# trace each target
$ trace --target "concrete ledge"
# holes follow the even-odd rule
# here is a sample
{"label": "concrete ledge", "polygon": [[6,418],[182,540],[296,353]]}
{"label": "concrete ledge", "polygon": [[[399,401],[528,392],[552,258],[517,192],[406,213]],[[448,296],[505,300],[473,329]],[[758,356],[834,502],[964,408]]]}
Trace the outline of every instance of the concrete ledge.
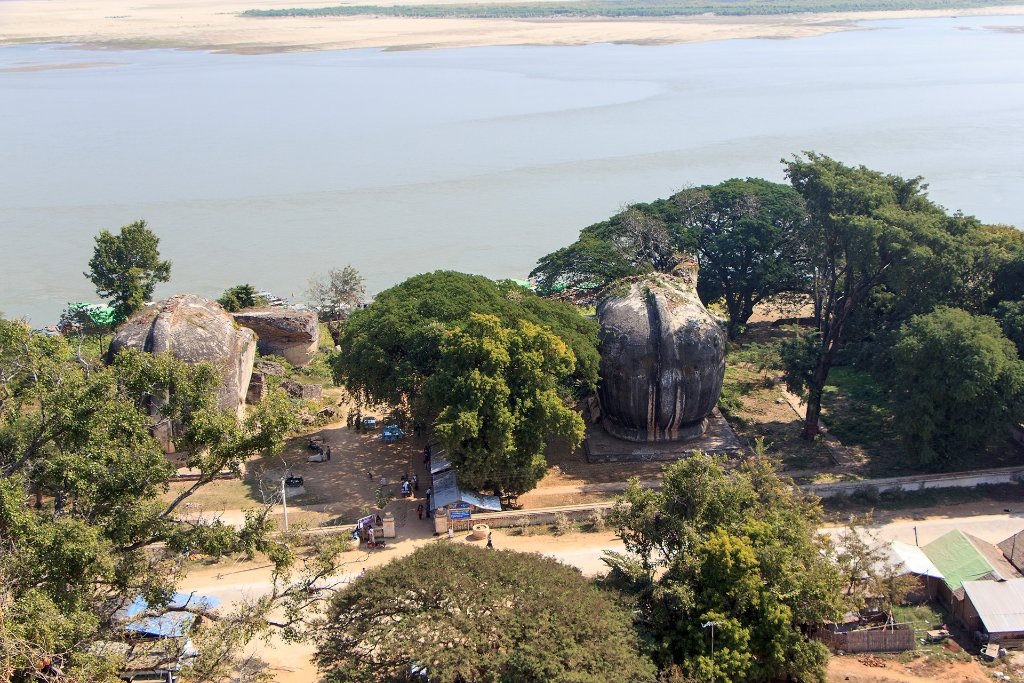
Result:
{"label": "concrete ledge", "polygon": [[825,498],[840,495],[848,495],[868,488],[875,489],[880,493],[888,491],[903,491],[908,492],[929,489],[965,487],[969,488],[986,484],[1018,483],[1024,480],[1024,466],[985,469],[966,472],[920,475],[818,484],[804,485],[800,487],[803,491]]}

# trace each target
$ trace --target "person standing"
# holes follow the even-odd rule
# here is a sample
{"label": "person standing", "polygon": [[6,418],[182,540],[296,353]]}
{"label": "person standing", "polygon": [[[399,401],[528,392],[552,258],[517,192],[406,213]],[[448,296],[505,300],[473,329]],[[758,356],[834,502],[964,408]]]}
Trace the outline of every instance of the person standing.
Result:
{"label": "person standing", "polygon": [[332,450],[331,446],[329,445],[328,444],[326,451],[326,460],[329,462],[331,460]]}
{"label": "person standing", "polygon": [[453,540],[454,538],[454,532],[453,527],[449,526],[447,535],[449,540]]}
{"label": "person standing", "polygon": [[418,491],[418,477],[415,473],[412,476],[412,483],[414,491]]}
{"label": "person standing", "polygon": [[424,510],[424,506],[422,503],[418,505],[417,510],[418,517],[421,521],[423,518]]}

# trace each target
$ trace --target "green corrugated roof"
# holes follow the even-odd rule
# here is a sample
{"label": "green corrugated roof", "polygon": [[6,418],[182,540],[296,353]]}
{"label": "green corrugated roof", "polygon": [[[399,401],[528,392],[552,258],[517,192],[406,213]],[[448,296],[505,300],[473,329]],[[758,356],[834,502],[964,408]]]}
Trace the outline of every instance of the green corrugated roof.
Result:
{"label": "green corrugated roof", "polygon": [[983,579],[996,571],[964,533],[958,530],[954,530],[922,547],[923,552],[942,573],[946,584],[952,592],[960,589],[964,581]]}

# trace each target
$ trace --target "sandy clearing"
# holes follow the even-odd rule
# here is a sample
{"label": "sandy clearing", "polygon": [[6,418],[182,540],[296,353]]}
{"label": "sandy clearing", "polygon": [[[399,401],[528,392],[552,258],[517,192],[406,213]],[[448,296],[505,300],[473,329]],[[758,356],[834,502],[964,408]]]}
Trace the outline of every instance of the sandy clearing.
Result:
{"label": "sandy clearing", "polygon": [[[606,42],[649,44],[695,42],[743,38],[798,38],[858,28],[854,22],[862,20],[1024,14],[1024,5],[956,10],[805,14],[764,17],[718,17],[708,16],[656,19],[491,20],[475,19],[376,17],[246,18],[238,14],[247,9],[333,6],[339,0],[224,0],[216,3],[199,0],[152,0],[142,5],[131,0],[100,0],[83,4],[77,0],[5,0],[0,3],[0,44],[70,43],[99,48],[141,49],[150,48],[181,48],[240,53],[363,48],[411,49],[446,48],[497,45],[576,45]],[[429,0],[401,0],[408,5]]]}

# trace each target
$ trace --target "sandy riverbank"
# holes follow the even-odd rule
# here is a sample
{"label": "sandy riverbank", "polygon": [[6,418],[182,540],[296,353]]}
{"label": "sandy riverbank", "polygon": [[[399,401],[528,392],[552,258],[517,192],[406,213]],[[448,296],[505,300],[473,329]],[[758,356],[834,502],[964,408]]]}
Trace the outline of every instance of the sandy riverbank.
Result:
{"label": "sandy riverbank", "polygon": [[[338,0],[218,0],[153,0],[142,5],[130,0],[0,0],[0,45],[35,43],[74,43],[99,48],[141,49],[146,48],[179,48],[241,53],[363,48],[414,49],[500,45],[576,45],[605,42],[649,44],[693,42],[742,38],[798,38],[857,28],[853,22],[864,20],[980,15],[1024,15],[1024,5],[968,10],[908,11],[787,15],[764,17],[718,17],[706,16],[650,20],[636,19],[513,20],[376,17],[249,18],[238,16],[244,10],[338,5]],[[402,0],[407,5],[429,0]]]}

